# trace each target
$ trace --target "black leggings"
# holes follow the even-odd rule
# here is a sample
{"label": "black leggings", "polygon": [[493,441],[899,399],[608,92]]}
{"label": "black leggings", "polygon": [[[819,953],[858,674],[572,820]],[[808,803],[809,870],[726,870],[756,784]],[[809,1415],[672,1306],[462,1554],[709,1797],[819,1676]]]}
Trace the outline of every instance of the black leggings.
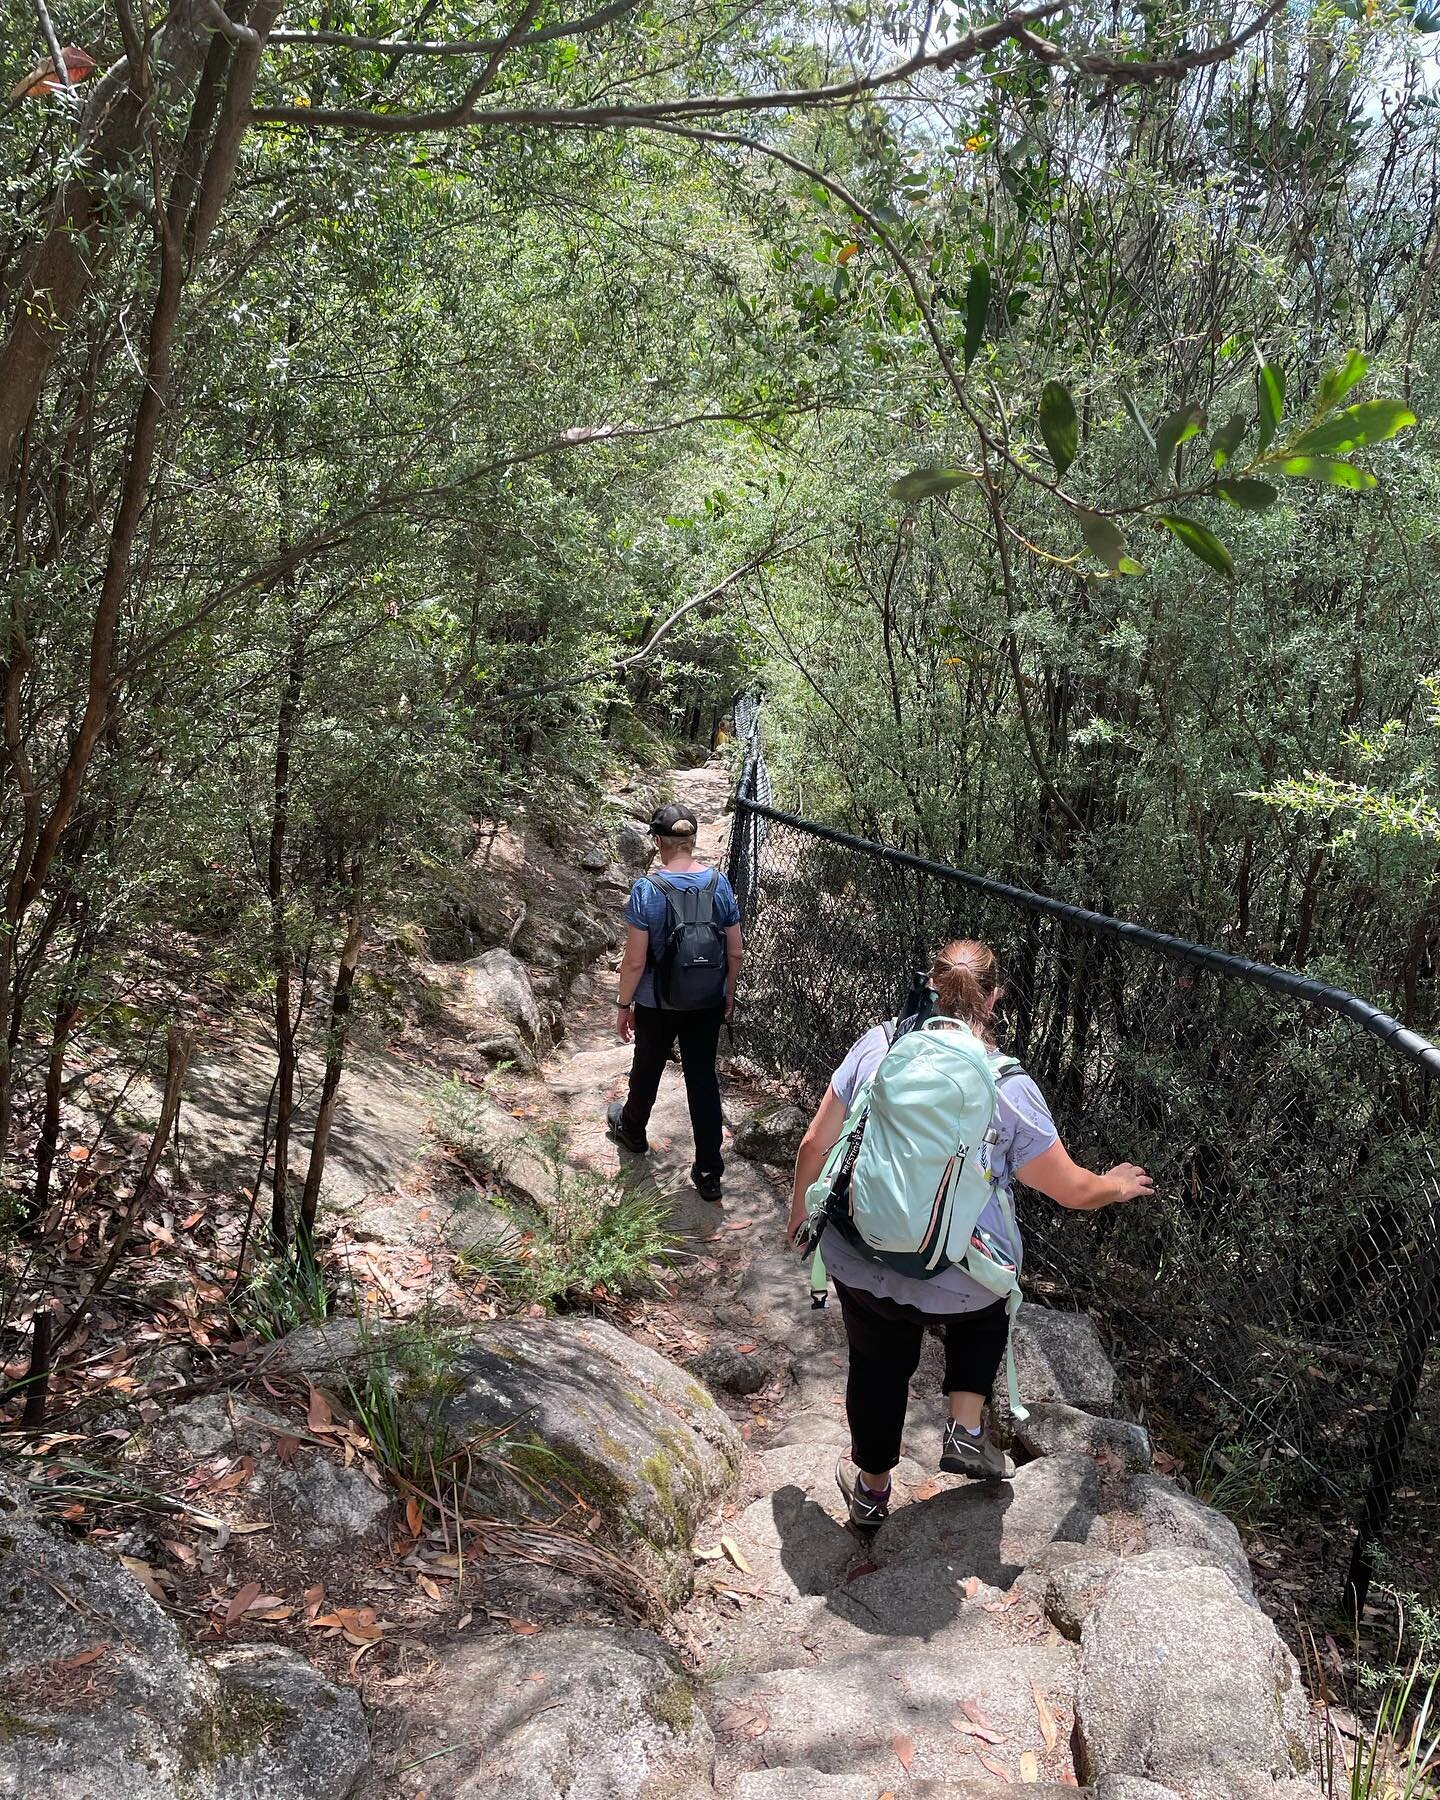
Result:
{"label": "black leggings", "polygon": [[925,1331],[930,1325],[943,1327],[945,1363],[942,1391],[988,1395],[1006,1350],[1009,1320],[1004,1301],[964,1314],[931,1315],[907,1305],[836,1282],[850,1351],[846,1403],[854,1460],[862,1470],[879,1475],[899,1463],[909,1384],[919,1362]]}

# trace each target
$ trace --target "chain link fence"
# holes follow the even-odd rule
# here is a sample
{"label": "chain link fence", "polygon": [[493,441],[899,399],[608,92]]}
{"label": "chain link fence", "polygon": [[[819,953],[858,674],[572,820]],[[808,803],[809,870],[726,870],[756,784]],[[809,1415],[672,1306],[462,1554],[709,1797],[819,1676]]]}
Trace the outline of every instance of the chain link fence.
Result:
{"label": "chain link fence", "polygon": [[1045,1091],[1068,1148],[1093,1168],[1137,1160],[1156,1178],[1155,1198],[1093,1215],[1068,1214],[1020,1190],[1029,1293],[1092,1312],[1106,1329],[1132,1396],[1214,1502],[1244,1521],[1284,1523],[1288,1552],[1359,1606],[1377,1569],[1400,1590],[1440,1600],[1440,1197],[1434,1137],[1440,1050],[1359,999],[1313,981],[873,844],[772,809],[753,730],[735,807],[729,870],[746,917],[747,957],[741,1018],[745,1052],[815,1101],[854,1038],[898,1009],[912,971],[949,937],[978,937],[995,947],[1006,973],[998,1035]]}

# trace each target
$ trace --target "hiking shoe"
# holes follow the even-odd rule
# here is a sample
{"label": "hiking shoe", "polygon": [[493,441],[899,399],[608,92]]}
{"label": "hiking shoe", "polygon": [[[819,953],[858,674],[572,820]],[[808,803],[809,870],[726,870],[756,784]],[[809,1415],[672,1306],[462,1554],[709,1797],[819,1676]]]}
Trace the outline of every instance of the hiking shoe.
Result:
{"label": "hiking shoe", "polygon": [[643,1136],[637,1138],[625,1130],[623,1123],[624,1102],[616,1101],[610,1104],[606,1112],[607,1136],[623,1148],[637,1155],[647,1154],[649,1150],[648,1140]]}
{"label": "hiking shoe", "polygon": [[955,1420],[946,1423],[939,1466],[942,1471],[975,1479],[1010,1479],[1015,1473],[1013,1461],[991,1440],[987,1428],[976,1438]]}
{"label": "hiking shoe", "polygon": [[697,1168],[692,1168],[691,1179],[701,1198],[711,1202],[719,1202],[722,1198],[722,1179],[720,1174],[701,1171]]}
{"label": "hiking shoe", "polygon": [[836,1481],[848,1506],[850,1522],[859,1531],[866,1534],[873,1533],[888,1517],[893,1489],[888,1486],[883,1495],[874,1495],[860,1483],[858,1469],[852,1479],[845,1470],[845,1458],[841,1457],[836,1465]]}

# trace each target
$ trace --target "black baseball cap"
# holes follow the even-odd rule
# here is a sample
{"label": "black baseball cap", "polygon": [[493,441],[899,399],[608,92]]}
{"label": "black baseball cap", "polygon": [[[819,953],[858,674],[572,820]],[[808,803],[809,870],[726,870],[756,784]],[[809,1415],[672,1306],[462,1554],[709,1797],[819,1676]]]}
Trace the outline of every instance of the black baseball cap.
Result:
{"label": "black baseball cap", "polygon": [[674,836],[688,836],[697,834],[698,824],[694,810],[681,805],[671,804],[657,809],[651,819],[649,830],[653,835]]}

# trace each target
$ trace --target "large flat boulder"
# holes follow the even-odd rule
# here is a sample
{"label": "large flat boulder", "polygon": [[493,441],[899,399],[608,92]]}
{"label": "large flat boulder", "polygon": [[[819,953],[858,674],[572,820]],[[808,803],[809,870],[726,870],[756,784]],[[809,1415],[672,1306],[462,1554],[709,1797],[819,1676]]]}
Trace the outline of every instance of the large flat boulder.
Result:
{"label": "large flat boulder", "polygon": [[873,1561],[885,1568],[904,1563],[938,1562],[1002,1590],[1011,1587],[1027,1565],[1055,1541],[1086,1544],[1103,1541],[1099,1471],[1089,1457],[1072,1455],[1047,1458],[1020,1468],[1011,1481],[969,1482],[896,1511],[874,1536]]}
{"label": "large flat boulder", "polygon": [[1240,1598],[1250,1605],[1257,1605],[1247,1583],[1241,1583],[1224,1557],[1210,1548],[1173,1546],[1143,1552],[1121,1559],[1107,1552],[1092,1552],[1086,1557],[1060,1562],[1036,1572],[1042,1574],[1044,1610],[1048,1618],[1065,1637],[1079,1641],[1087,1620],[1102,1601],[1116,1572],[1123,1569],[1128,1580],[1204,1567],[1219,1569],[1232,1581]]}
{"label": "large flat boulder", "polygon": [[1112,1571],[1103,1596],[1083,1625],[1076,1728],[1081,1776],[1093,1782],[1121,1774],[1156,1782],[1193,1800],[1251,1800],[1269,1784],[1292,1781],[1311,1769],[1310,1720],[1297,1665],[1265,1615],[1242,1597],[1229,1573],[1209,1566],[1163,1571],[1135,1559]]}
{"label": "large flat boulder", "polygon": [[[868,1778],[875,1790],[914,1791],[921,1781],[956,1782],[978,1774],[971,1751],[976,1741],[951,1725],[967,1706],[979,1710],[1002,1742],[988,1749],[1016,1782],[1022,1754],[1031,1753],[1042,1776],[1057,1781],[1069,1761],[1062,1734],[1053,1753],[1045,1744],[1034,1699],[1036,1689],[1047,1696],[1056,1720],[1068,1716],[1074,1689],[1074,1653],[1068,1646],[996,1647],[940,1653],[882,1642],[882,1646],[827,1660],[814,1667],[787,1669],[724,1681],[715,1687],[715,1727],[725,1740],[727,1757],[747,1766],[812,1769],[828,1775]],[[896,1745],[907,1750],[908,1774]]]}
{"label": "large flat boulder", "polygon": [[511,1517],[574,1518],[579,1506],[581,1530],[594,1526],[598,1541],[617,1552],[672,1604],[688,1596],[693,1578],[691,1549],[700,1519],[734,1485],[742,1452],[737,1430],[704,1388],[669,1360],[600,1319],[573,1317],[496,1323],[481,1331],[449,1369],[456,1389],[444,1408],[444,1424],[455,1437],[470,1441],[488,1432],[504,1432],[503,1446],[476,1461],[477,1499]]}
{"label": "large flat boulder", "polygon": [[108,1556],[49,1530],[31,1514],[21,1494],[7,1484],[4,1493],[14,1510],[0,1510],[0,1791],[3,1800],[342,1800],[353,1792],[370,1766],[368,1734],[355,1692],[335,1686],[292,1651],[248,1646],[221,1653],[207,1663],[191,1651],[170,1619],[124,1568]]}
{"label": "large flat boulder", "polygon": [[431,1800],[558,1800],[673,1800],[710,1791],[714,1742],[691,1683],[655,1637],[647,1632],[560,1630],[533,1637],[462,1641],[446,1652],[411,1745],[415,1756],[444,1745],[454,1749],[425,1765],[423,1784]]}

